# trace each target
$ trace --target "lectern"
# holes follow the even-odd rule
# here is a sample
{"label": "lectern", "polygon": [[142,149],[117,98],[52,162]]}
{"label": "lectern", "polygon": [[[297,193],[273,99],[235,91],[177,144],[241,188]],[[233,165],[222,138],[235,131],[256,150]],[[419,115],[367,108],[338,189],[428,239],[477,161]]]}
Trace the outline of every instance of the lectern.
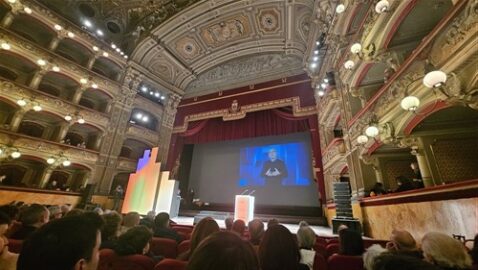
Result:
{"label": "lectern", "polygon": [[235,220],[239,219],[244,221],[246,224],[254,218],[254,197],[249,195],[236,195],[235,200],[235,211],[234,218]]}

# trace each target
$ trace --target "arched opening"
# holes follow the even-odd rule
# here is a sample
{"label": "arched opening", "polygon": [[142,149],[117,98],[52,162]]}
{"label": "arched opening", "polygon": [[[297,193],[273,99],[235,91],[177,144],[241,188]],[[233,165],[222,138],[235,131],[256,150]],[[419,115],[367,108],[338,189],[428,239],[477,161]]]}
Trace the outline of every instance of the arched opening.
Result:
{"label": "arched opening", "polygon": [[130,158],[130,157],[132,154],[132,149],[126,146],[122,146],[121,151],[119,156],[121,157]]}
{"label": "arched opening", "polygon": [[33,137],[42,138],[43,134],[45,130],[45,127],[33,121],[25,120],[23,120],[20,125],[18,131],[18,133],[24,134]]}
{"label": "arched opening", "polygon": [[47,48],[52,40],[57,35],[54,31],[42,22],[29,15],[20,13],[20,14],[16,16],[9,28],[12,31],[24,38],[45,48]]}
{"label": "arched opening", "polygon": [[0,2],[0,21],[3,20],[3,19],[8,12],[10,11],[10,7],[4,2]]}
{"label": "arched opening", "polygon": [[75,123],[75,124],[71,126],[65,138],[65,142],[77,147],[79,147],[94,150],[98,150],[101,142],[102,131],[98,128],[92,125]]}
{"label": "arched opening", "polygon": [[71,39],[66,38],[61,40],[56,49],[55,52],[60,55],[82,66],[86,67],[90,58],[92,57],[92,52],[87,48],[83,45]]}
{"label": "arched opening", "polygon": [[[151,150],[152,146],[140,141],[132,139],[126,139],[123,144],[122,149],[122,154],[128,154],[128,156],[119,155],[122,157],[137,160],[141,157],[142,157],[145,150],[150,148]],[[123,153],[123,149],[128,149],[130,150],[125,150]]]}
{"label": "arched opening", "polygon": [[43,76],[39,86],[38,90],[58,97],[65,100],[71,100],[76,90],[80,85],[74,80],[66,76],[56,72],[48,72]]}
{"label": "arched opening", "polygon": [[52,141],[55,141],[61,128],[61,124],[65,122],[64,119],[56,115],[43,111],[38,112],[32,111],[28,111],[24,116],[20,124],[18,132],[30,136],[40,138]]}
{"label": "arched opening", "polygon": [[92,109],[100,112],[107,113],[109,108],[108,108],[110,101],[111,103],[112,98],[104,92],[100,90],[94,89],[87,89],[83,94],[81,99],[79,103],[81,105]]}
{"label": "arched opening", "polygon": [[120,74],[122,70],[121,71],[121,67],[112,61],[104,57],[99,57],[95,62],[92,68],[93,71],[98,73],[110,79],[115,81],[119,80],[118,74]]}
{"label": "arched opening", "polygon": [[154,131],[156,130],[158,121],[156,117],[150,113],[140,109],[135,108],[132,111],[129,122],[132,124],[138,125]]}
{"label": "arched opening", "polygon": [[53,171],[48,182],[46,186],[47,189],[60,190],[64,190],[70,176],[70,174],[66,172],[57,170],[56,170],[54,171]]}
{"label": "arched opening", "polygon": [[0,126],[5,126],[10,124],[13,117],[17,110],[18,106],[15,105],[10,102],[0,99]]}
{"label": "arched opening", "polygon": [[126,172],[122,173],[118,173],[113,179],[113,181],[110,190],[110,194],[114,196],[114,192],[117,186],[121,186],[125,192],[128,184],[130,173]]}
{"label": "arched opening", "polygon": [[48,189],[79,192],[87,181],[90,174],[90,169],[80,164],[74,163],[67,167],[62,166],[55,169],[52,173],[49,179],[48,183],[45,187]]}
{"label": "arched opening", "polygon": [[4,175],[6,176],[2,183],[3,185],[23,187],[28,187],[37,188],[42,178],[46,165],[44,161],[32,156],[23,155],[18,159],[8,159],[2,162],[0,166],[0,175]]}
{"label": "arched opening", "polygon": [[33,76],[37,69],[37,65],[23,57],[7,52],[3,50],[0,50],[0,77],[9,80],[16,82],[20,84],[27,85],[33,77]]}

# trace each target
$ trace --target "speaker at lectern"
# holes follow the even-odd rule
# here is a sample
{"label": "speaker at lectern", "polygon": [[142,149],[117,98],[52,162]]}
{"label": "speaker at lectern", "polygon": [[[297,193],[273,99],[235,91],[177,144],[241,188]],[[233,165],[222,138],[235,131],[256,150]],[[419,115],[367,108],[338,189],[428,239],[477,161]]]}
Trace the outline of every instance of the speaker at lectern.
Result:
{"label": "speaker at lectern", "polygon": [[236,220],[238,219],[243,220],[246,224],[254,218],[254,197],[250,195],[236,195],[235,200],[235,208],[234,219]]}

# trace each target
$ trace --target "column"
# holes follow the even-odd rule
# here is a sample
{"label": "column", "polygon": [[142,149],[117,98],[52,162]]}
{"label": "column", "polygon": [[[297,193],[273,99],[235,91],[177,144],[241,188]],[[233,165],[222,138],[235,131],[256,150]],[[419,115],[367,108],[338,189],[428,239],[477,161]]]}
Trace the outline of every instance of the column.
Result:
{"label": "column", "polygon": [[37,89],[43,77],[47,72],[47,70],[41,69],[40,68],[34,75],[29,85],[30,88]]}
{"label": "column", "polygon": [[98,134],[98,136],[97,136],[94,144],[92,150],[99,151],[104,137],[104,133],[100,133],[102,134]]}
{"label": "column", "polygon": [[57,142],[59,142],[63,140],[66,136],[69,130],[69,129],[73,124],[73,122],[69,122],[67,123],[62,123],[58,132],[58,134],[55,140]]}
{"label": "column", "polygon": [[174,93],[170,93],[168,97],[167,105],[164,111],[161,126],[160,132],[159,157],[162,163],[162,166],[166,166],[173,128],[178,105],[179,105],[181,98],[182,97]]}
{"label": "column", "polygon": [[61,40],[62,39],[58,37],[54,37],[51,41],[49,45],[48,44],[48,49],[52,51],[55,51],[57,47]]}
{"label": "column", "polygon": [[88,61],[86,67],[86,68],[91,70],[97,58],[97,55],[93,55]]}
{"label": "column", "polygon": [[47,167],[44,172],[43,174],[40,182],[39,185],[40,188],[45,188],[54,170],[52,167]]}
{"label": "column", "polygon": [[105,113],[108,114],[111,112],[111,107],[112,109],[113,103],[115,101],[111,100],[108,102],[107,103],[107,104],[105,108]]}
{"label": "column", "polygon": [[17,132],[22,120],[24,116],[27,111],[22,109],[16,111],[12,118],[11,122],[10,123],[10,131],[15,132]]}
{"label": "column", "polygon": [[75,104],[79,104],[80,101],[83,94],[86,90],[87,89],[86,85],[84,88],[84,86],[80,86],[75,92],[72,98],[72,102]]}
{"label": "column", "polygon": [[1,21],[0,24],[2,27],[7,28],[10,26],[13,21],[14,17],[15,19],[15,14],[12,12],[8,12]]}
{"label": "column", "polygon": [[431,175],[430,168],[429,168],[427,160],[421,149],[416,149],[416,154],[415,154],[422,179],[425,186],[426,187],[430,186],[434,186],[435,184]]}
{"label": "column", "polygon": [[381,171],[379,167],[375,166],[373,166],[374,171],[376,179],[377,182],[382,183],[383,183],[383,176]]}

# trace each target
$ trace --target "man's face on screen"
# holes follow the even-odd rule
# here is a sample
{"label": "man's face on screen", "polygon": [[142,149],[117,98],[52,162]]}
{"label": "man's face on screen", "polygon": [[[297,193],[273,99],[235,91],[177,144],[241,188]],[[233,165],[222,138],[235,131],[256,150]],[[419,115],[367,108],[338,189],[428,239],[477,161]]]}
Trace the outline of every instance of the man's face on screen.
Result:
{"label": "man's face on screen", "polygon": [[277,152],[275,150],[271,150],[268,152],[268,156],[271,161],[273,161],[277,159]]}

